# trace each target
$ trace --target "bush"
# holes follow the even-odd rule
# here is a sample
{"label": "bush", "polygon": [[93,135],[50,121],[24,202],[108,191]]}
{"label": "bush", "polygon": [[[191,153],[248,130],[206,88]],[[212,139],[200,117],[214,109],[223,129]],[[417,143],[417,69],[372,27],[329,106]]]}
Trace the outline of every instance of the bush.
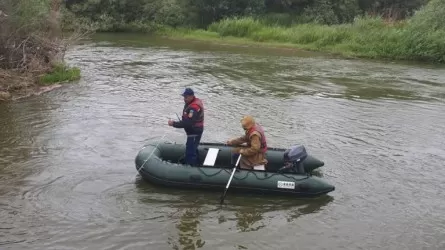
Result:
{"label": "bush", "polygon": [[62,62],[67,47],[72,41],[72,37],[65,39],[62,34],[60,22],[61,4],[61,0],[37,0],[33,1],[23,0],[3,0],[0,4],[0,10],[2,10],[2,14],[0,14],[0,67],[4,69],[13,69],[36,73],[44,72],[50,70],[54,64]]}
{"label": "bush", "polygon": [[424,6],[418,11],[415,14],[409,21],[409,25],[411,30],[416,31],[432,31],[432,32],[440,30],[445,30],[445,1],[441,0],[431,0],[428,4]]}
{"label": "bush", "polygon": [[[344,54],[375,58],[409,59],[416,60],[440,62],[445,62],[445,32],[437,22],[435,28],[425,29],[420,29],[413,25],[413,21],[408,22],[388,23],[380,17],[366,17],[356,18],[352,24],[331,25],[309,24],[299,24],[288,27],[281,27],[277,25],[265,25],[265,22],[251,18],[241,18],[225,19],[217,23],[210,25],[209,30],[217,33],[221,36],[230,36],[251,38],[253,41],[266,42],[274,42],[291,43],[303,48],[315,50],[340,52]],[[417,14],[424,15],[422,11]],[[415,20],[420,17],[416,16],[413,19]]]}
{"label": "bush", "polygon": [[63,64],[65,52],[69,44],[71,44],[80,37],[78,33],[74,32],[71,37],[65,38],[61,30],[60,16],[62,12],[62,0],[1,0],[0,5],[0,89],[13,90],[25,89],[33,85],[39,78],[39,76],[44,75],[49,72],[56,73],[52,79],[48,78],[44,78],[45,83],[64,78],[70,79],[76,75],[80,75],[78,69],[68,70],[55,65]]}
{"label": "bush", "polygon": [[262,29],[263,25],[257,20],[251,17],[247,17],[245,18],[241,18],[225,19],[219,22],[211,24],[208,30],[216,32],[222,36],[248,37],[250,35]]}

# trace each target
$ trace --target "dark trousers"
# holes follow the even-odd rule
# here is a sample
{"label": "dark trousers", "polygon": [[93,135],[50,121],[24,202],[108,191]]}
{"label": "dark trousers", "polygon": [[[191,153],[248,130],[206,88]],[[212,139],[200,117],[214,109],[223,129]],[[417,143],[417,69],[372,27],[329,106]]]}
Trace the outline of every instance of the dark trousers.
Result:
{"label": "dark trousers", "polygon": [[186,150],[186,164],[192,165],[193,166],[197,166],[199,162],[199,160],[198,147],[201,139],[202,133],[203,132],[196,134],[191,134],[187,135]]}

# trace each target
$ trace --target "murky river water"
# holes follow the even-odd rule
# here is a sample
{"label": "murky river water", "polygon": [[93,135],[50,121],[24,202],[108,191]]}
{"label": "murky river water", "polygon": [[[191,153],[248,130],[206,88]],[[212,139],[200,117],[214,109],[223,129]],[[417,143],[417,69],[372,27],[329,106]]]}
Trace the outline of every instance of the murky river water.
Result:
{"label": "murky river water", "polygon": [[[357,60],[345,60],[287,50],[210,45],[196,42],[171,41],[126,35],[103,36],[70,50],[67,56],[69,63],[81,67],[83,76],[80,81],[40,96],[0,105],[0,249],[445,249],[445,68],[421,65]],[[312,200],[302,200],[229,194],[222,210],[218,204],[219,193],[160,188],[141,181],[134,166],[135,155],[145,141],[162,137],[179,142],[186,140],[183,131],[166,126],[168,118],[176,118],[183,105],[180,93],[185,86],[193,87],[206,106],[206,128],[203,141],[220,142],[242,133],[238,120],[244,114],[252,114],[265,126],[270,146],[283,147],[303,143],[309,152],[326,163],[320,172],[324,179],[336,186],[336,190],[325,197]]]}

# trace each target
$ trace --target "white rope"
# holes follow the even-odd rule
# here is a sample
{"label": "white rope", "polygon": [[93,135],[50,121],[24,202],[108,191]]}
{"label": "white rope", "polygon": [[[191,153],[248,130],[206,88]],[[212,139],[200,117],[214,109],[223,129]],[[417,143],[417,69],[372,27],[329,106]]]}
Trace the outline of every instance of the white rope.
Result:
{"label": "white rope", "polygon": [[154,152],[155,151],[162,140],[166,135],[165,132],[164,134],[155,147],[149,156],[144,162],[141,166],[137,171],[140,172],[140,171],[144,166],[145,164],[150,158],[153,154]]}

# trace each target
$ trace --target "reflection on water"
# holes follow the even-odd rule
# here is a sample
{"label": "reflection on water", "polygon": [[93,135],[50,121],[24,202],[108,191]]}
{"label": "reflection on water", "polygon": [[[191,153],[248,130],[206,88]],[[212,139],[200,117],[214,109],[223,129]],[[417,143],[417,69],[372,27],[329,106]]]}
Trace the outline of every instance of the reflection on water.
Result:
{"label": "reflection on water", "polygon": [[[242,207],[240,208],[235,213],[235,214],[237,221],[237,226],[238,230],[242,232],[257,231],[262,228],[266,226],[260,222],[263,219],[262,214],[263,212],[261,208],[254,207],[248,208]],[[253,226],[257,224],[260,224],[256,226]]]}
{"label": "reflection on water", "polygon": [[[199,225],[200,223],[200,217],[206,211],[202,211],[203,207],[210,204],[205,199],[201,198],[197,200],[190,195],[190,191],[184,191],[163,187],[157,186],[147,183],[138,176],[135,183],[137,188],[140,190],[140,194],[144,198],[140,198],[142,202],[148,205],[155,203],[161,203],[166,202],[172,210],[167,215],[169,221],[174,222],[175,226],[175,230],[171,230],[168,239],[168,243],[172,249],[197,249],[202,247],[205,245],[205,241],[201,238]],[[176,230],[178,234],[173,234]]]}
{"label": "reflection on water", "polygon": [[[185,55],[190,63],[183,65],[175,65],[177,70],[186,69],[187,76],[192,75],[199,77],[214,78],[218,83],[218,89],[224,88],[233,93],[241,94],[245,91],[255,93],[256,96],[272,96],[289,98],[301,94],[311,95],[315,94],[337,98],[362,99],[392,98],[414,100],[443,100],[445,95],[444,87],[445,77],[445,67],[433,65],[429,67],[424,66],[420,71],[415,63],[398,64],[369,61],[335,59],[327,60],[323,54],[276,48],[238,47],[230,47],[200,42],[193,42],[179,43],[179,41],[134,35],[119,36],[113,35],[111,46],[127,46],[133,48],[151,46],[167,51],[175,50]],[[155,61],[146,61],[142,55],[129,62],[132,66],[137,65],[158,71],[160,66]],[[106,39],[109,35],[103,34],[94,39]],[[201,55],[197,57],[189,51],[200,51]],[[245,54],[251,52],[252,54],[246,62]],[[158,80],[166,76],[155,75]],[[185,59],[176,55],[176,59]],[[210,87],[212,82],[206,82]]]}
{"label": "reflection on water", "polygon": [[34,103],[30,103],[23,100],[13,103],[0,103],[0,188],[0,194],[5,193],[17,194],[19,188],[26,185],[26,177],[36,174],[43,170],[41,160],[45,157],[42,157],[49,149],[45,147],[40,136],[50,126],[53,121],[48,113],[53,107],[50,100]]}
{"label": "reflection on water", "polygon": [[201,234],[203,229],[200,227],[201,221],[210,218],[217,220],[218,225],[224,226],[234,221],[238,232],[252,232],[257,231],[263,228],[267,228],[270,218],[264,218],[264,214],[279,212],[285,214],[286,222],[291,222],[299,217],[303,215],[316,213],[322,209],[335,199],[331,196],[327,195],[315,198],[290,199],[283,197],[274,197],[255,194],[230,194],[226,201],[227,205],[223,206],[218,206],[219,198],[219,193],[212,191],[207,191],[181,190],[155,185],[148,183],[139,176],[136,179],[135,184],[140,194],[140,201],[148,205],[153,204],[168,203],[171,210],[167,216],[170,221],[174,222],[176,230],[171,231],[168,242],[172,249],[198,249],[203,247],[206,243]]}
{"label": "reflection on water", "polygon": [[174,249],[196,249],[201,248],[205,245],[205,241],[201,239],[199,231],[199,217],[201,213],[198,208],[186,208],[181,215],[179,223],[176,226],[178,233],[179,238],[178,242],[181,247],[182,248],[178,248],[178,246],[174,245],[173,246]]}

